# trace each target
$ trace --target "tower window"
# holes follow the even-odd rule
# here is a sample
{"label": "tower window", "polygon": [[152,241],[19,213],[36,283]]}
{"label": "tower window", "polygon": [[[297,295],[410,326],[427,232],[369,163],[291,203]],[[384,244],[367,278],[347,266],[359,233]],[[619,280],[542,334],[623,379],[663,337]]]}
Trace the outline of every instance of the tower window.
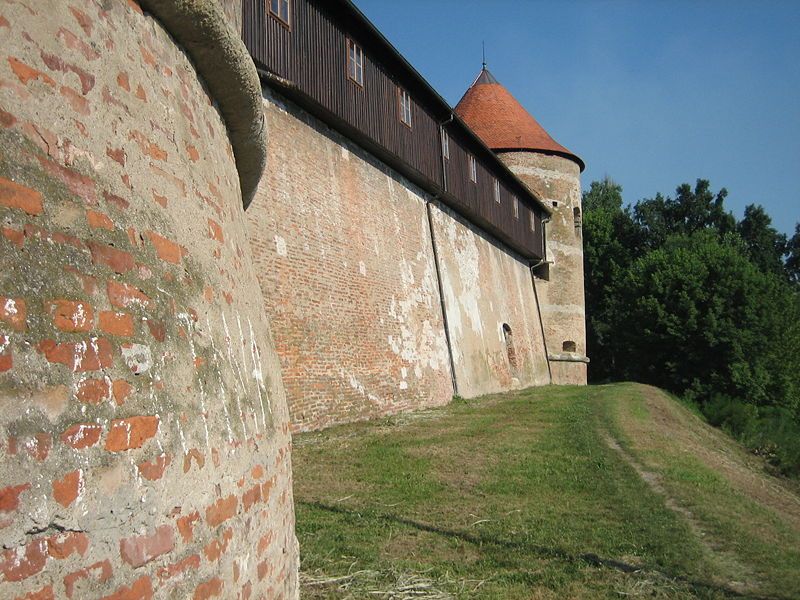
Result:
{"label": "tower window", "polygon": [[470,181],[477,184],[477,166],[475,157],[471,155],[468,155],[469,165],[470,177]]}
{"label": "tower window", "polygon": [[567,340],[563,342],[562,346],[562,350],[565,352],[570,352],[572,353],[577,352],[577,346],[575,341],[569,340]]}
{"label": "tower window", "polygon": [[407,91],[399,88],[399,102],[400,118],[401,122],[411,128],[411,98]]}
{"label": "tower window", "polygon": [[529,222],[530,230],[531,232],[535,232],[535,215],[533,211],[532,210],[529,214]]}
{"label": "tower window", "polygon": [[352,40],[348,38],[347,40],[348,58],[348,78],[363,88],[364,82],[364,57],[363,50]]}
{"label": "tower window", "polygon": [[517,196],[513,196],[513,210],[514,218],[518,220],[519,218],[519,204]]}
{"label": "tower window", "polygon": [[446,160],[450,158],[449,142],[449,136],[447,132],[442,128],[442,150],[443,156]]}
{"label": "tower window", "polygon": [[501,199],[500,194],[500,185],[499,181],[495,178],[494,183],[494,198],[496,203],[500,204]]}
{"label": "tower window", "polygon": [[290,24],[290,0],[270,0],[269,5],[269,13],[288,28]]}

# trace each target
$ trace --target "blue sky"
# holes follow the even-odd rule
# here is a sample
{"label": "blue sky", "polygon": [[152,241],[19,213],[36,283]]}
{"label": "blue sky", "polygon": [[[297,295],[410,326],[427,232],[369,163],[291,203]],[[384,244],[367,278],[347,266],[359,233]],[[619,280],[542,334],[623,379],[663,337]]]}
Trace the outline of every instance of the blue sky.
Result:
{"label": "blue sky", "polygon": [[556,140],[586,160],[583,185],[608,175],[622,185],[628,203],[660,192],[671,195],[678,184],[706,177],[714,189],[728,188],[728,208],[740,217],[746,203],[763,204],[778,229],[789,234],[800,219],[800,0],[647,1],[609,0],[355,0],[358,6],[448,102],[455,105],[481,68],[481,40],[485,40],[488,67]]}

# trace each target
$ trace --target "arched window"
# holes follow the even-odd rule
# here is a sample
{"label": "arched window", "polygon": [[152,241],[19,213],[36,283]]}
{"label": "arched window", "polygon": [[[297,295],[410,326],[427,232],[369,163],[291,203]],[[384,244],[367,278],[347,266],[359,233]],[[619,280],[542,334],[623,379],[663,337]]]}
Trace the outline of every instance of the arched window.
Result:
{"label": "arched window", "polygon": [[513,343],[513,337],[511,327],[505,322],[502,327],[506,348],[507,355],[510,366],[513,370],[517,368],[517,362],[516,355]]}

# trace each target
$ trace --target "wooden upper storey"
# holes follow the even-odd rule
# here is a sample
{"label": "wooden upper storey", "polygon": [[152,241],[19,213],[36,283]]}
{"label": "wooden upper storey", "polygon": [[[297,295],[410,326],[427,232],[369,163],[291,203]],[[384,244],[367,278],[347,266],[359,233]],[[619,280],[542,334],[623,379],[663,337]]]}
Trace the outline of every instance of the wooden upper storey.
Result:
{"label": "wooden upper storey", "polygon": [[532,261],[545,258],[542,220],[549,210],[524,186],[433,89],[349,0],[244,0],[243,37],[264,81],[334,128],[338,130],[468,219]]}

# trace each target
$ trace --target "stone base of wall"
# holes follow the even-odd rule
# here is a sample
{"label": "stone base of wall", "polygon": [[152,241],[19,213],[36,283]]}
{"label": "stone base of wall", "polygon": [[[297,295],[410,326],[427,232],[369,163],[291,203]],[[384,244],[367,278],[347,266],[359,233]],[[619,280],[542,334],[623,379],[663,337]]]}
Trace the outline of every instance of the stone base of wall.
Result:
{"label": "stone base of wall", "polygon": [[587,364],[582,362],[551,361],[550,365],[552,376],[552,383],[555,385],[587,385]]}

